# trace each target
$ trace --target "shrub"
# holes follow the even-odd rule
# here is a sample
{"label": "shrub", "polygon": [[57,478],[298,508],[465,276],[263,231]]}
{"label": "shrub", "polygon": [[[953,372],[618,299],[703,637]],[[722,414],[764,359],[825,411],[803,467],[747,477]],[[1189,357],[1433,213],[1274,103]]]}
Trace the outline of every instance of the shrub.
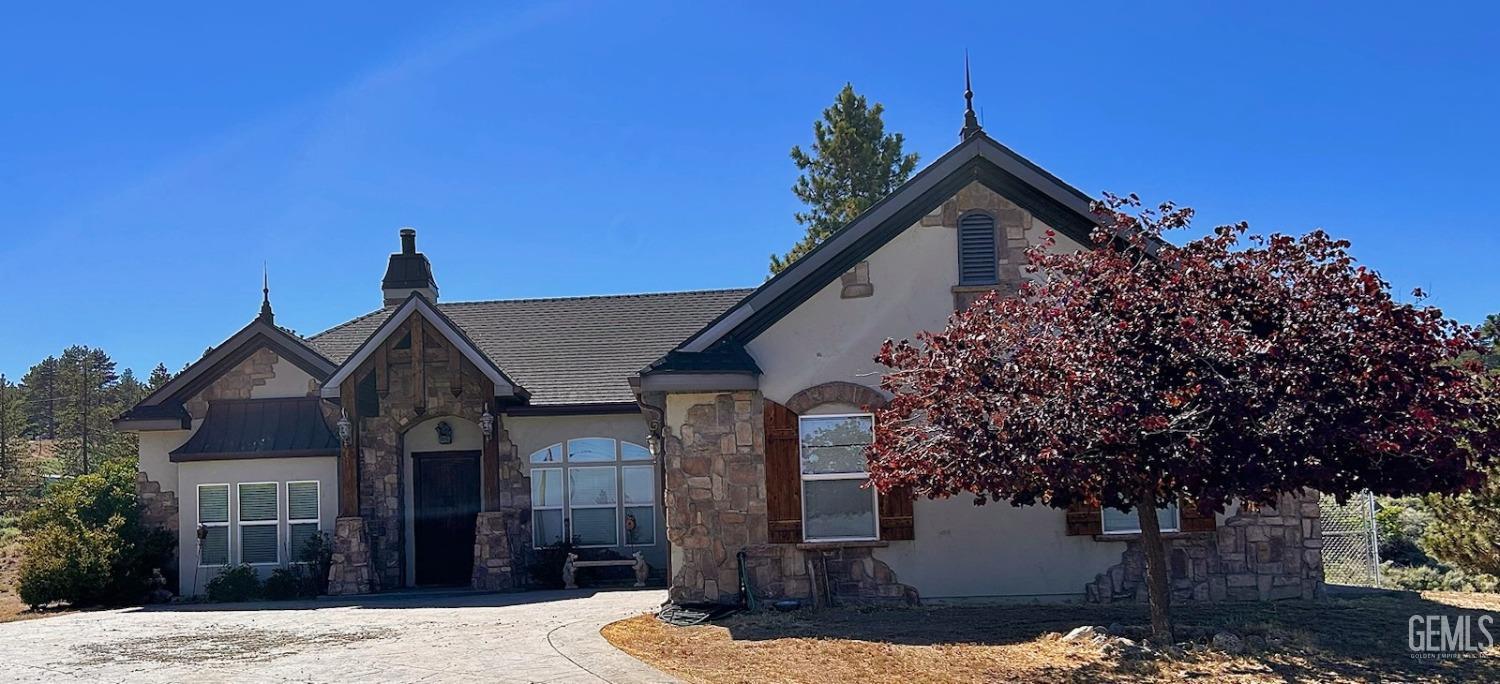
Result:
{"label": "shrub", "polygon": [[226,568],[208,582],[206,588],[208,600],[216,602],[240,602],[260,598],[262,594],[262,585],[256,570],[249,565],[241,564]]}
{"label": "shrub", "polygon": [[1485,574],[1469,574],[1460,569],[1449,569],[1431,565],[1415,567],[1403,567],[1384,561],[1381,569],[1383,581],[1386,585],[1396,588],[1417,591],[1500,592],[1500,578]]}
{"label": "shrub", "polygon": [[301,571],[300,566],[277,567],[265,581],[262,587],[262,596],[269,600],[289,600],[306,596],[308,587],[307,573]]}
{"label": "shrub", "polygon": [[121,460],[104,463],[97,472],[62,482],[51,488],[38,507],[23,518],[21,525],[26,534],[17,590],[23,600],[33,608],[61,601],[75,606],[128,604],[140,601],[150,589],[153,571],[166,566],[176,542],[167,531],[142,526],[135,491],[136,468],[132,461]]}
{"label": "shrub", "polygon": [[1378,501],[1379,508],[1375,516],[1380,558],[1400,566],[1418,566],[1428,564],[1432,562],[1422,543],[1425,532],[1433,522],[1433,514],[1419,497],[1407,497],[1395,498],[1381,497]]}
{"label": "shrub", "polygon": [[1490,469],[1486,482],[1472,491],[1452,496],[1429,495],[1425,498],[1434,515],[1434,523],[1427,528],[1424,538],[1425,544],[1442,563],[1475,574],[1500,575],[1500,466]]}
{"label": "shrub", "polygon": [[318,534],[309,538],[302,548],[297,553],[297,560],[305,565],[299,566],[299,571],[307,585],[302,591],[304,595],[314,596],[326,594],[333,550],[331,541],[326,534]]}

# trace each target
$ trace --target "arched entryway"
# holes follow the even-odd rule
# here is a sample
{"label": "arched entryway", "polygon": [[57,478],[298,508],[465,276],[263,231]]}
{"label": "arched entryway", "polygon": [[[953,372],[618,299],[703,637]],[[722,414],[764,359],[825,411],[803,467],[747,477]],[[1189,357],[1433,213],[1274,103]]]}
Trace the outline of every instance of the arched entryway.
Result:
{"label": "arched entryway", "polygon": [[441,416],[425,420],[409,429],[403,436],[406,477],[406,560],[408,584],[416,586],[448,586],[469,585],[472,576],[476,517],[482,509],[482,470],[481,465],[482,433],[473,421],[453,416]]}

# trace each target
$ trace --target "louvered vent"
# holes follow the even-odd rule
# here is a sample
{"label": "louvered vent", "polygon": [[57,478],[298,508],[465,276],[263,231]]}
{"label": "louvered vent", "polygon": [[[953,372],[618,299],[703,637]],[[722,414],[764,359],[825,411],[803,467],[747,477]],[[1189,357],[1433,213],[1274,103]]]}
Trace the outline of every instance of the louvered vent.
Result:
{"label": "louvered vent", "polygon": [[998,283],[997,249],[994,218],[984,213],[970,213],[961,218],[959,225],[959,241],[960,285],[986,285]]}

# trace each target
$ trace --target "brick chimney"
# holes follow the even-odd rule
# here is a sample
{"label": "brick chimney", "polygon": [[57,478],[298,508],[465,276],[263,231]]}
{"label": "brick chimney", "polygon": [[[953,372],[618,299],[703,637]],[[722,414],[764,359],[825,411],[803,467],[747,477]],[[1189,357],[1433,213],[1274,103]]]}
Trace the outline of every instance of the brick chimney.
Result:
{"label": "brick chimney", "polygon": [[431,302],[438,301],[438,288],[433,277],[430,263],[425,255],[416,251],[416,232],[413,228],[407,227],[400,229],[401,251],[390,255],[387,271],[382,281],[383,302],[385,306],[398,305],[413,292],[419,292]]}

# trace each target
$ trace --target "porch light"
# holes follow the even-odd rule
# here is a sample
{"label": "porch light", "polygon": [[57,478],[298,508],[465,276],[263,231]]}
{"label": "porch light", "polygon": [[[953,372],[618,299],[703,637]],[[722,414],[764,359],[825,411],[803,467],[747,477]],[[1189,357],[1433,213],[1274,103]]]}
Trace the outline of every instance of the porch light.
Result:
{"label": "porch light", "polygon": [[486,406],[483,413],[479,419],[479,425],[482,432],[484,440],[487,441],[492,438],[494,427],[494,418]]}
{"label": "porch light", "polygon": [[352,435],[352,425],[347,415],[346,410],[341,410],[341,417],[337,424],[338,435],[341,442],[345,446],[349,445]]}

